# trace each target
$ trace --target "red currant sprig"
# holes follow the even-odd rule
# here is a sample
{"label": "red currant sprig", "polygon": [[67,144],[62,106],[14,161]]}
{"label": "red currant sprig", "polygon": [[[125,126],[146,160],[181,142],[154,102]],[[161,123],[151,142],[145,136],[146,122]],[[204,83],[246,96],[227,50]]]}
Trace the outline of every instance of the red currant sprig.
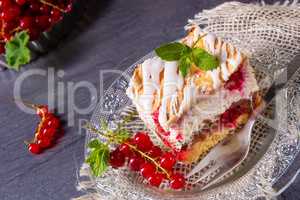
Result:
{"label": "red currant sprig", "polygon": [[42,151],[47,149],[53,146],[62,130],[60,121],[53,113],[49,112],[48,107],[48,106],[41,105],[37,106],[35,105],[31,105],[31,107],[36,109],[37,114],[41,119],[40,123],[39,123],[35,133],[35,136],[32,142],[28,143],[27,141],[26,144],[28,145],[28,149],[31,153],[36,154],[40,154]]}
{"label": "red currant sprig", "polygon": [[183,175],[173,172],[173,168],[176,163],[175,157],[172,153],[168,152],[161,153],[163,152],[158,146],[154,146],[150,138],[146,133],[142,132],[135,133],[134,139],[130,139],[123,143],[110,154],[109,163],[114,168],[118,168],[124,166],[126,162],[126,157],[128,160],[128,164],[129,168],[133,171],[139,171],[142,176],[148,181],[151,186],[159,187],[164,180],[169,181],[171,189],[182,189],[185,185],[185,179]]}
{"label": "red currant sprig", "polygon": [[[175,156],[169,152],[163,152],[159,147],[154,145],[149,136],[146,132],[139,132],[135,134],[133,138],[128,138],[128,132],[122,128],[122,124],[118,124],[118,128],[115,130],[110,130],[107,123],[103,123],[102,129],[98,129],[90,124],[86,124],[86,128],[90,131],[97,134],[101,137],[106,139],[106,142],[96,139],[92,140],[89,144],[91,152],[86,161],[90,166],[92,171],[95,176],[99,176],[107,170],[103,166],[111,165],[112,168],[118,168],[122,167],[127,163],[129,169],[136,172],[139,171],[141,175],[147,180],[150,185],[159,187],[164,180],[169,182],[170,187],[176,190],[181,189],[186,185],[184,175],[177,173],[175,173],[174,166],[176,162]],[[109,144],[118,144],[117,148],[111,152],[109,150]]]}
{"label": "red currant sprig", "polygon": [[56,9],[57,10],[63,13],[66,13],[70,11],[72,7],[72,4],[71,3],[67,5],[68,6],[64,9],[60,8],[59,6],[55,5],[52,3],[48,1],[44,0],[38,0],[43,4],[45,4],[42,6],[46,6],[45,5]]}

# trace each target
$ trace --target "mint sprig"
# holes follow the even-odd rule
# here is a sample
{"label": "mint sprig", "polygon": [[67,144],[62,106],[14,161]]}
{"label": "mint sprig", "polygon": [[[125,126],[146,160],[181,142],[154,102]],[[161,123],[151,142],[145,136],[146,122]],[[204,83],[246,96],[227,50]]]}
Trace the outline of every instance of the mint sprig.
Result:
{"label": "mint sprig", "polygon": [[15,36],[10,41],[6,43],[5,48],[6,53],[5,55],[6,61],[10,68],[18,71],[20,68],[20,66],[26,64],[30,62],[31,56],[29,48],[28,49],[29,37],[27,31],[23,31],[15,34]]}
{"label": "mint sprig", "polygon": [[[116,129],[112,130],[109,127],[107,122],[103,121],[100,122],[101,125],[101,129],[97,129],[97,128],[89,124],[87,124],[86,128],[90,131],[94,133],[98,134],[99,137],[105,139],[103,140],[95,139],[91,141],[88,145],[90,152],[85,162],[88,163],[94,176],[96,177],[100,176],[105,172],[107,171],[109,164],[109,156],[110,152],[109,148],[109,144],[113,143],[114,144],[120,144],[126,141],[130,136],[128,132],[124,127],[123,123],[118,124]],[[126,122],[125,120],[124,118],[124,122]]]}
{"label": "mint sprig", "polygon": [[188,73],[190,68],[193,63],[199,68],[205,71],[212,70],[218,67],[219,66],[219,62],[218,58],[210,54],[206,51],[204,49],[193,47],[192,48],[184,44],[177,42],[173,42],[175,43],[171,43],[165,44],[155,49],[156,54],[162,59],[168,61],[179,61],[179,69],[182,75],[182,76],[186,76]]}
{"label": "mint sprig", "polygon": [[190,57],[191,56],[184,56],[180,58],[179,63],[179,69],[183,77],[185,77],[188,73],[188,71],[192,63],[192,61]]}
{"label": "mint sprig", "polygon": [[91,150],[91,151],[89,155],[86,160],[86,164],[87,162],[90,166],[93,175],[97,177],[102,175],[107,169],[109,165],[108,163],[109,157],[109,148],[107,144],[101,143],[98,139],[94,139],[88,145]]}
{"label": "mint sprig", "polygon": [[192,51],[193,62],[194,62],[196,66],[197,66],[203,70],[205,71],[212,70],[218,67],[219,63],[219,62],[218,58],[210,54],[206,51],[204,49],[198,48],[193,48]]}
{"label": "mint sprig", "polygon": [[179,60],[188,50],[189,52],[189,47],[178,42],[174,42],[174,43],[165,44],[156,49],[155,50],[155,51],[159,57],[160,57],[164,60],[169,61]]}

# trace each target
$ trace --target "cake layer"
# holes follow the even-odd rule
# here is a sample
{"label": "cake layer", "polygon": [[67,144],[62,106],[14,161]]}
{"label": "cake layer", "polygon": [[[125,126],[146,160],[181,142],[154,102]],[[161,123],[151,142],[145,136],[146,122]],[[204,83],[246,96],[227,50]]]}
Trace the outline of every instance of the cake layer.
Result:
{"label": "cake layer", "polygon": [[253,71],[246,56],[231,45],[223,41],[212,34],[202,33],[199,31],[199,27],[194,27],[185,38],[180,41],[186,45],[204,49],[217,58],[220,62],[219,66],[212,70],[205,71],[193,64],[185,78],[181,75],[177,61],[163,61],[158,57],[154,57],[146,60],[141,64],[137,66],[134,72],[127,91],[127,95],[131,98],[141,118],[150,129],[157,133],[166,145],[175,150],[179,150],[185,145],[192,142],[194,133],[201,131],[202,127],[208,122],[214,122],[234,103],[244,99],[251,99],[254,92],[259,90]]}
{"label": "cake layer", "polygon": [[260,88],[258,88],[253,70],[249,65],[241,66],[239,70],[235,72],[237,75],[234,74],[224,86],[219,89],[214,93],[210,95],[199,95],[199,96],[193,106],[187,112],[183,113],[180,119],[176,121],[169,123],[168,127],[161,125],[165,131],[169,133],[164,140],[168,140],[174,148],[179,149],[185,144],[189,143],[192,139],[191,135],[195,132],[201,131],[204,126],[208,123],[212,123],[216,121],[222,113],[223,113],[233,104],[243,99],[252,99],[252,95]]}
{"label": "cake layer", "polygon": [[164,120],[161,120],[162,107],[158,107],[157,111],[151,112],[141,112],[139,109],[139,114],[142,119],[152,131],[156,132],[161,139],[165,142],[165,144],[173,149],[182,149],[180,148],[192,140],[193,133],[201,131],[204,125],[208,123],[212,123],[216,121],[222,113],[224,113],[232,104],[241,100],[242,99],[251,99],[254,92],[258,91],[258,87],[256,81],[253,70],[249,65],[240,66],[240,67],[226,83],[223,87],[219,88],[215,93],[209,95],[201,94],[199,95],[191,108],[182,114],[177,120],[171,121],[167,124],[163,124]]}
{"label": "cake layer", "polygon": [[182,148],[177,154],[177,158],[181,161],[186,163],[190,163],[195,162],[202,158],[216,145],[222,141],[229,136],[234,134],[238,134],[238,131],[246,124],[254,109],[258,107],[261,103],[261,98],[257,92],[253,97],[252,101],[250,100],[242,100],[234,104],[220,116],[220,118],[215,123],[203,130],[197,134],[195,134],[193,138],[191,143]]}

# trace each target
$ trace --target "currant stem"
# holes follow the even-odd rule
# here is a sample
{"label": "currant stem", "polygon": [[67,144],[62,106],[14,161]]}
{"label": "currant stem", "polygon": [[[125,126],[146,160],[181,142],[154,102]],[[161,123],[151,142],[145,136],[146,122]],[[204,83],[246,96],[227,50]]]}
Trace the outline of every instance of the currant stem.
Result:
{"label": "currant stem", "polygon": [[197,40],[192,46],[192,48],[195,48],[195,45],[203,38],[208,34],[206,32],[204,35],[200,36]]}
{"label": "currant stem", "polygon": [[100,134],[101,136],[107,139],[111,142],[115,143],[116,144],[120,144],[124,141],[120,141],[115,138],[113,134],[108,134],[101,131],[96,128],[90,124],[86,124],[86,129],[92,132]]}
{"label": "currant stem", "polygon": [[38,125],[38,127],[36,129],[34,140],[35,143],[37,140],[37,138],[39,134],[41,129],[42,129],[42,125],[43,125],[45,119],[43,117],[42,119]]}
{"label": "currant stem", "polygon": [[1,32],[0,30],[1,38],[4,34],[4,20],[2,18],[1,22],[2,26],[1,27]]}
{"label": "currant stem", "polygon": [[44,4],[54,8],[58,10],[63,13],[66,13],[66,11],[55,5],[51,3],[44,0],[40,0],[40,2]]}
{"label": "currant stem", "polygon": [[156,167],[162,171],[162,172],[166,174],[168,179],[170,179],[170,174],[162,167],[161,167],[159,163],[151,157],[149,156],[145,153],[141,151],[137,148],[134,146],[130,144],[125,142],[125,144],[129,146],[130,148],[134,150],[140,154],[144,157],[146,158],[156,165]]}
{"label": "currant stem", "polygon": [[14,29],[9,33],[12,34],[21,30],[21,27],[18,27]]}

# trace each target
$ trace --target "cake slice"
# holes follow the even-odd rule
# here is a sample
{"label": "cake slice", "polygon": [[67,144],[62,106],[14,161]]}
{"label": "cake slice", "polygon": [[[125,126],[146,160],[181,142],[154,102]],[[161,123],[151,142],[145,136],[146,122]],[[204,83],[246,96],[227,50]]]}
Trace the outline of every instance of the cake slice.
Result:
{"label": "cake slice", "polygon": [[166,61],[157,56],[146,60],[141,64],[136,67],[127,90],[127,94],[132,100],[141,118],[145,123],[163,142],[168,147],[178,154],[180,159],[186,162],[192,162],[197,160],[210,149],[225,138],[234,132],[248,120],[248,117],[259,103],[260,99],[258,92],[259,88],[252,68],[246,55],[230,44],[225,42],[211,33],[202,33],[196,25],[190,31],[187,36],[180,41],[181,43],[194,48],[202,49],[218,59],[219,63],[214,69],[204,70],[200,67],[192,63],[186,75],[182,74],[180,68],[180,63],[177,61]]}

